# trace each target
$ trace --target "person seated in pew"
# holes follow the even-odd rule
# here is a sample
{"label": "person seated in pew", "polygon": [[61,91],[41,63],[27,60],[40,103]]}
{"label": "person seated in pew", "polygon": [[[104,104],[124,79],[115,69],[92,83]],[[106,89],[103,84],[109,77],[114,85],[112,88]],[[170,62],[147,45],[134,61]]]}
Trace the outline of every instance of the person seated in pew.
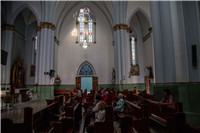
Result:
{"label": "person seated in pew", "polygon": [[109,94],[107,90],[105,93],[105,97],[103,99],[104,102],[107,102],[108,100],[108,94]]}
{"label": "person seated in pew", "polygon": [[77,92],[78,91],[76,95],[76,96],[81,97],[82,97],[82,94],[79,88],[76,88]]}
{"label": "person seated in pew", "polygon": [[[77,99],[75,97],[71,97],[71,98],[70,102],[72,107],[76,106],[77,102]],[[59,117],[60,119],[60,117],[65,115],[65,106],[62,107],[62,112],[59,114],[55,114],[55,116]],[[68,101],[69,101],[69,100],[68,99]]]}
{"label": "person seated in pew", "polygon": [[116,121],[119,119],[117,115],[117,113],[122,112],[124,112],[124,105],[123,94],[122,93],[118,93],[118,97],[117,98],[119,99],[117,103],[116,107],[113,108],[115,120]]}
{"label": "person seated in pew", "polygon": [[102,98],[102,100],[105,96],[105,90],[102,90],[101,93],[101,95],[100,95]]}
{"label": "person seated in pew", "polygon": [[101,96],[99,95],[97,95],[95,99],[96,101],[96,106],[95,104],[94,108],[92,108],[91,112],[86,115],[85,122],[85,127],[87,127],[90,123],[91,118],[94,117],[95,117],[95,113],[99,111],[98,107],[101,101]]}
{"label": "person seated in pew", "polygon": [[139,93],[136,87],[134,87],[135,94],[138,94]]}
{"label": "person seated in pew", "polygon": [[140,94],[139,92],[138,97],[139,95],[139,100],[138,100],[136,105],[141,107],[142,104],[146,103],[146,101],[141,92]]}
{"label": "person seated in pew", "polygon": [[96,113],[95,114],[95,121],[87,126],[87,132],[90,133],[94,133],[94,123],[97,122],[104,122],[105,120],[105,107],[108,105],[106,103],[102,101],[102,102],[99,103],[98,107],[99,111]]}
{"label": "person seated in pew", "polygon": [[[72,92],[68,92],[69,99],[68,100],[66,103],[71,103],[71,98],[73,97],[73,93]],[[61,106],[61,112],[59,113],[65,112],[65,104],[62,108]]]}
{"label": "person seated in pew", "polygon": [[168,89],[164,89],[164,97],[161,102],[158,103],[161,105],[167,105],[174,106],[173,98],[171,94],[171,91]]}

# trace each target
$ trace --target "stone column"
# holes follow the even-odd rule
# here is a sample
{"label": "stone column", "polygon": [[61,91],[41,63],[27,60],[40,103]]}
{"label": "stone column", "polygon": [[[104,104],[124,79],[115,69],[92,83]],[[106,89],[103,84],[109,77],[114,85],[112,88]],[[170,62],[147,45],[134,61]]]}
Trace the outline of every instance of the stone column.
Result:
{"label": "stone column", "polygon": [[165,82],[176,82],[176,75],[175,64],[174,47],[173,35],[172,26],[171,14],[170,7],[170,2],[168,1],[160,1],[160,15],[161,25],[162,31],[161,29],[162,36],[163,52],[164,58],[164,62],[165,78]]}
{"label": "stone column", "polygon": [[38,77],[35,79],[38,79],[38,84],[41,85],[50,85],[52,84],[51,80],[52,80],[49,74],[45,75],[44,72],[48,72],[49,73],[51,69],[54,70],[54,35],[55,25],[51,23],[45,22],[41,23],[40,24],[41,31],[40,36],[40,44],[38,48],[38,52],[36,53],[39,53],[37,59],[38,64],[36,66],[38,67],[38,71],[35,73],[38,73]]}
{"label": "stone column", "polygon": [[96,21],[93,21],[93,42],[96,43]]}
{"label": "stone column", "polygon": [[163,54],[162,37],[161,26],[160,17],[159,2],[157,1],[151,1],[150,3],[151,9],[151,13],[152,27],[154,32],[151,34],[153,42],[152,45],[153,49],[153,53],[154,75],[154,83],[163,83],[165,82],[164,77],[164,63],[163,58],[164,60]]}
{"label": "stone column", "polygon": [[7,53],[8,51],[6,65],[7,66],[1,65],[1,84],[6,84],[5,88],[6,86],[6,88],[10,88],[10,82],[11,68],[12,64],[11,63],[12,49],[13,33],[13,32],[15,28],[13,25],[5,24],[3,25],[2,26],[2,31],[3,29],[2,34],[3,34],[2,37],[2,49],[6,51]]}

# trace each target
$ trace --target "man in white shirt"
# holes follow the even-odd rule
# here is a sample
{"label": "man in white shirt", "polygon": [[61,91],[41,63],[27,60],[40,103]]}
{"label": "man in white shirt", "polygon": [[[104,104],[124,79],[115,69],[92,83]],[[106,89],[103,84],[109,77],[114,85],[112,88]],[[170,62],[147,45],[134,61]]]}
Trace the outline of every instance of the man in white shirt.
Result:
{"label": "man in white shirt", "polygon": [[85,127],[87,127],[90,123],[91,118],[94,117],[95,117],[95,113],[99,111],[99,107],[98,109],[99,104],[101,101],[101,96],[97,95],[95,99],[96,99],[97,104],[95,106],[92,110],[91,113],[87,114],[85,121]]}

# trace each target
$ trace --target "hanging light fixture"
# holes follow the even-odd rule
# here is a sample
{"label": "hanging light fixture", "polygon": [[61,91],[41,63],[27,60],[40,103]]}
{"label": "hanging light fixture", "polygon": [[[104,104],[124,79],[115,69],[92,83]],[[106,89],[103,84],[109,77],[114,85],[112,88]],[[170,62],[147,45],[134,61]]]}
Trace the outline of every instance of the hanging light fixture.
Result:
{"label": "hanging light fixture", "polygon": [[[74,17],[75,21],[83,22],[91,20],[90,19],[90,17],[89,12],[90,12],[89,8],[85,7],[86,8],[81,7],[78,15],[77,11],[74,15],[73,13],[73,19]],[[90,46],[87,42],[86,37],[83,37],[86,39],[82,40],[84,41],[80,43],[80,47],[81,46],[85,49]],[[84,31],[79,34],[81,34],[86,36],[88,33],[87,29],[85,30]],[[75,31],[72,32],[75,33]],[[77,33],[76,35],[78,35]],[[86,3],[85,4],[86,6]]]}
{"label": "hanging light fixture", "polygon": [[80,44],[80,46],[84,48],[85,49],[86,49],[90,46],[86,41],[85,39],[83,42],[83,43]]}

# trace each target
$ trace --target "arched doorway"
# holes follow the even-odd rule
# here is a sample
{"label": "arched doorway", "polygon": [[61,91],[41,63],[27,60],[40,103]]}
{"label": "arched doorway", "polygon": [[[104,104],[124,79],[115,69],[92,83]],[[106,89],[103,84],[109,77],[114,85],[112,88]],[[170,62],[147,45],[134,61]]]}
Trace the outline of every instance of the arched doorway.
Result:
{"label": "arched doorway", "polygon": [[96,74],[96,72],[94,68],[91,63],[90,63],[87,61],[83,62],[79,67],[77,72],[76,81],[76,88],[81,88],[81,90],[85,91],[83,90],[87,89],[87,92],[91,92],[89,91],[92,90],[92,89],[96,91],[98,90],[98,78]]}

